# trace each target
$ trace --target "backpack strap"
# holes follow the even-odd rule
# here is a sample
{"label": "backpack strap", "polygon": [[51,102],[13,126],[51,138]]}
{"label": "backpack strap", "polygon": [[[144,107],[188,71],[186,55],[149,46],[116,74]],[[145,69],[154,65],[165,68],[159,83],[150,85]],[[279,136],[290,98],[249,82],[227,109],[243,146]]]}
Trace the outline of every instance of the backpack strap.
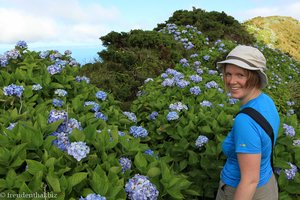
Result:
{"label": "backpack strap", "polygon": [[270,138],[272,143],[271,158],[271,165],[272,169],[274,169],[273,162],[273,154],[274,138],[274,134],[273,129],[267,120],[256,110],[250,107],[247,107],[239,111],[237,115],[240,113],[243,113],[248,115],[253,119],[263,128]]}

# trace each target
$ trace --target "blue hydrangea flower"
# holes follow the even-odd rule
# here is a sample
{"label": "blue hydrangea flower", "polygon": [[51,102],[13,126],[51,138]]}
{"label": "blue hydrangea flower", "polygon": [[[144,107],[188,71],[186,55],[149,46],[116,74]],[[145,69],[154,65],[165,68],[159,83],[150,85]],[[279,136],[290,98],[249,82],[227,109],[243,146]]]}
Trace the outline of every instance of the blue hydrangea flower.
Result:
{"label": "blue hydrangea flower", "polygon": [[162,86],[167,87],[171,87],[175,85],[175,79],[173,78],[166,78],[161,84]]}
{"label": "blue hydrangea flower", "polygon": [[125,133],[121,131],[118,131],[118,135],[121,136],[125,136]]}
{"label": "blue hydrangea flower", "polygon": [[164,78],[168,78],[168,74],[166,73],[162,73],[161,76],[161,78],[166,79]]}
{"label": "blue hydrangea flower", "polygon": [[238,101],[238,99],[234,98],[230,98],[229,100],[229,104],[231,104],[232,105],[237,103]]}
{"label": "blue hydrangea flower", "polygon": [[211,107],[212,105],[212,103],[206,100],[203,101],[199,104],[204,107]]}
{"label": "blue hydrangea flower", "polygon": [[0,55],[0,66],[2,67],[6,67],[8,64],[8,59],[6,55]]}
{"label": "blue hydrangea flower", "polygon": [[176,81],[176,85],[180,88],[184,88],[190,84],[190,82],[182,79]]}
{"label": "blue hydrangea flower", "polygon": [[48,123],[52,123],[57,121],[62,120],[66,121],[68,117],[67,111],[66,113],[64,110],[51,110],[48,118]]}
{"label": "blue hydrangea flower", "polygon": [[198,136],[198,137],[195,143],[196,147],[200,148],[204,146],[209,141],[207,137],[203,135],[202,135]]}
{"label": "blue hydrangea flower", "polygon": [[82,130],[82,128],[81,123],[76,120],[77,119],[71,118],[59,125],[56,131],[59,132],[66,132],[70,134],[71,132],[72,134],[72,130],[75,129]]}
{"label": "blue hydrangea flower", "polygon": [[203,55],[203,59],[207,61],[211,58],[210,57],[209,55],[205,55],[204,57]]}
{"label": "blue hydrangea flower", "polygon": [[24,87],[22,86],[20,86],[13,84],[10,85],[5,87],[4,86],[3,91],[4,95],[9,96],[14,96],[21,97],[24,91]]}
{"label": "blue hydrangea flower", "polygon": [[131,169],[132,162],[131,161],[131,160],[125,157],[121,157],[119,160],[119,162],[122,168],[122,169],[123,174],[124,172]]}
{"label": "blue hydrangea flower", "polygon": [[79,161],[87,156],[87,155],[90,151],[90,149],[86,144],[85,142],[72,142],[67,148],[67,150],[68,154],[72,156],[78,161]]}
{"label": "blue hydrangea flower", "polygon": [[300,140],[298,139],[294,140],[293,141],[293,146],[300,146]]}
{"label": "blue hydrangea flower", "polygon": [[185,67],[189,66],[188,60],[185,58],[183,58],[179,61],[182,66]]}
{"label": "blue hydrangea flower", "polygon": [[172,111],[176,110],[174,111],[188,110],[188,107],[184,104],[180,102],[175,102],[177,103],[170,104],[169,107],[170,110]]}
{"label": "blue hydrangea flower", "polygon": [[52,102],[53,106],[58,107],[62,107],[64,103],[64,101],[59,99],[54,98]]}
{"label": "blue hydrangea flower", "polygon": [[199,67],[201,64],[201,62],[199,61],[195,61],[194,64],[195,67]]}
{"label": "blue hydrangea flower", "polygon": [[125,190],[130,200],[140,200],[144,199],[145,200],[155,200],[158,198],[159,192],[154,184],[153,184],[149,181],[147,177],[142,175],[136,174],[133,178],[129,179],[125,186]]}
{"label": "blue hydrangea flower", "polygon": [[104,197],[98,194],[90,194],[85,197],[87,198],[82,197],[78,200],[106,200],[106,197]]}
{"label": "blue hydrangea flower", "polygon": [[211,81],[207,83],[206,82],[205,86],[207,89],[214,88],[218,88],[219,87],[217,83],[215,81]]}
{"label": "blue hydrangea flower", "polygon": [[100,99],[104,101],[107,97],[107,94],[103,91],[98,91],[96,94],[96,98]]}
{"label": "blue hydrangea flower", "polygon": [[170,111],[172,112],[169,112],[167,116],[167,120],[170,121],[178,119],[179,117],[178,113],[174,111]]}
{"label": "blue hydrangea flower", "polygon": [[128,117],[128,119],[134,122],[137,122],[137,118],[135,114],[131,112],[125,112],[127,111],[123,112],[124,115]]}
{"label": "blue hydrangea flower", "polygon": [[53,65],[51,65],[47,67],[47,69],[48,73],[52,75],[61,73],[62,69],[61,67],[55,64]]}
{"label": "blue hydrangea flower", "polygon": [[201,90],[199,86],[195,86],[191,88],[190,89],[190,93],[195,95],[199,95],[201,92]]}
{"label": "blue hydrangea flower", "polygon": [[24,41],[18,41],[16,45],[16,47],[25,48],[27,48],[28,47],[26,42]]}
{"label": "blue hydrangea flower", "polygon": [[88,85],[90,83],[90,79],[85,76],[76,76],[75,81],[80,82],[85,81]]}
{"label": "blue hydrangea flower", "polygon": [[285,134],[290,137],[294,137],[295,135],[295,131],[293,127],[288,125],[284,123],[283,126],[284,131],[285,129]]}
{"label": "blue hydrangea flower", "polygon": [[70,144],[69,138],[68,137],[69,133],[63,132],[57,132],[57,131],[51,134],[52,135],[57,137],[55,138],[57,139],[53,140],[52,144],[63,151],[67,151],[67,148]]}
{"label": "blue hydrangea flower", "polygon": [[9,123],[11,124],[7,127],[8,130],[12,130],[17,124],[17,122],[13,123]]}
{"label": "blue hydrangea flower", "polygon": [[100,110],[100,105],[97,103],[93,101],[86,101],[84,104],[84,106],[93,106],[92,109],[92,111],[97,112]]}
{"label": "blue hydrangea flower", "polygon": [[196,72],[197,74],[202,75],[204,73],[202,69],[197,69]]}
{"label": "blue hydrangea flower", "polygon": [[144,128],[141,126],[131,126],[130,128],[130,132],[135,138],[142,137],[140,138],[147,137],[148,133],[148,131]]}
{"label": "blue hydrangea flower", "polygon": [[202,81],[202,77],[196,74],[197,75],[192,75],[190,76],[190,80],[196,83],[198,83]]}
{"label": "blue hydrangea flower", "polygon": [[40,55],[39,53],[40,58],[45,59],[48,55],[49,57],[49,52],[50,54],[49,50],[45,51],[40,52]]}
{"label": "blue hydrangea flower", "polygon": [[32,90],[37,91],[42,89],[42,86],[39,84],[35,84],[32,86]]}
{"label": "blue hydrangea flower", "polygon": [[155,120],[158,115],[158,112],[154,111],[150,114],[150,119],[153,120]]}
{"label": "blue hydrangea flower", "polygon": [[153,78],[146,78],[148,79],[144,80],[144,84],[149,83],[147,82],[153,81]]}
{"label": "blue hydrangea flower", "polygon": [[151,156],[154,156],[154,152],[150,149],[148,149],[143,153]]}
{"label": "blue hydrangea flower", "polygon": [[292,163],[289,162],[288,164],[289,164],[291,168],[289,169],[285,169],[284,172],[286,176],[287,179],[290,180],[294,179],[298,170],[297,171],[297,166],[292,164]]}
{"label": "blue hydrangea flower", "polygon": [[55,94],[61,97],[63,97],[67,95],[67,91],[62,89],[56,89],[54,93]]}
{"label": "blue hydrangea flower", "polygon": [[101,112],[95,112],[95,114],[94,114],[97,119],[103,119],[101,120],[106,121],[109,119]]}
{"label": "blue hydrangea flower", "polygon": [[16,49],[15,49],[5,52],[5,56],[6,56],[8,60],[13,59],[14,60],[20,57],[21,57],[21,56],[20,52]]}
{"label": "blue hydrangea flower", "polygon": [[65,50],[64,54],[67,55],[71,55],[72,53],[72,51],[70,50]]}
{"label": "blue hydrangea flower", "polygon": [[209,69],[208,74],[213,75],[218,74],[218,71],[214,70],[210,70]]}

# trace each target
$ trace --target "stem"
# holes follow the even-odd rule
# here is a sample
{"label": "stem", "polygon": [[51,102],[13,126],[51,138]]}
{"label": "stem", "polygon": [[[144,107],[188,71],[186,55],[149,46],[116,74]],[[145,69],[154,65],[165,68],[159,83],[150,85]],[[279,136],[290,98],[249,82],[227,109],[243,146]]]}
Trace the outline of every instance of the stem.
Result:
{"label": "stem", "polygon": [[19,114],[21,114],[22,104],[22,100],[20,96],[20,103]]}

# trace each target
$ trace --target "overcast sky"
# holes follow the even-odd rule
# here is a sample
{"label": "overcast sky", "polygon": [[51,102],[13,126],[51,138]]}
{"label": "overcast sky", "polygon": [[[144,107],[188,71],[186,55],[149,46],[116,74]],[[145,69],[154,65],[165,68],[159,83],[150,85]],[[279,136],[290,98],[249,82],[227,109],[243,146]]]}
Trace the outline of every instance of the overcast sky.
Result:
{"label": "overcast sky", "polygon": [[125,32],[135,29],[152,30],[159,23],[163,23],[177,10],[192,10],[192,7],[199,8],[209,11],[223,11],[227,14],[242,22],[257,16],[272,16],[276,15],[292,17],[300,21],[300,0],[198,0],[150,0],[146,1],[142,0],[50,0],[46,1],[42,0],[0,0],[0,55],[8,47],[13,47],[19,39],[28,42],[29,49],[34,48],[48,48],[50,49],[62,47],[70,49],[77,49],[100,48],[101,44],[99,38],[112,31]]}

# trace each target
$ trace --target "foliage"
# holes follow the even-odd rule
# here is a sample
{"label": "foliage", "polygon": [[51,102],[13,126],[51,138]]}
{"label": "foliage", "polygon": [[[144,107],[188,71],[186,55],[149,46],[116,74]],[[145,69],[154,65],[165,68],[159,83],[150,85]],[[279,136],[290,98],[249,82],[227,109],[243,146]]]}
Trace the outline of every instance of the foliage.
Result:
{"label": "foliage", "polygon": [[[215,58],[224,57],[236,44],[226,40],[216,42],[212,47],[206,43],[202,35],[194,36],[194,29],[188,29],[186,36],[190,35],[189,41],[202,43],[201,48],[189,49],[189,56],[181,59],[174,69],[169,69],[152,81],[148,82],[140,88],[142,95],[132,103],[132,111],[137,114],[140,124],[147,128],[152,134],[148,143],[151,148],[168,158],[170,164],[175,172],[184,173],[192,184],[189,190],[184,191],[184,199],[214,199],[218,185],[220,172],[224,164],[225,158],[221,151],[221,143],[231,128],[233,119],[239,108],[239,103],[229,97],[222,88],[222,80],[220,74],[215,69]],[[299,168],[299,146],[293,145],[293,141],[300,138],[299,127],[294,106],[300,102],[295,103],[294,93],[299,94],[299,90],[287,90],[294,82],[299,82],[300,63],[283,54],[279,51],[271,49],[259,43],[257,47],[263,52],[267,59],[269,83],[269,87],[263,91],[268,94],[274,99],[281,116],[281,127],[275,151],[275,167],[282,169],[279,177],[280,197],[294,199],[299,197],[298,187],[300,183],[299,171],[293,180],[287,180],[284,169],[289,169],[288,161]],[[285,132],[283,123],[292,126],[295,132],[294,136],[290,137]],[[170,111],[177,113],[177,117],[170,118]],[[197,86],[200,90],[195,93]],[[180,32],[181,27],[176,27]],[[164,31],[173,34],[174,32]],[[208,142],[203,138],[208,138]],[[201,77],[196,79],[197,75]]]}
{"label": "foliage", "polygon": [[193,8],[194,9],[190,11],[186,10],[179,10],[174,12],[173,14],[165,23],[159,24],[155,30],[159,30],[167,24],[173,23],[179,26],[183,26],[190,25],[195,27],[200,30],[212,41],[220,39],[226,39],[236,41],[241,44],[252,44],[255,40],[255,38],[249,34],[243,26],[236,20],[232,16],[228,16],[226,13],[222,12],[210,11],[212,12],[206,12],[205,10]]}
{"label": "foliage", "polygon": [[[0,84],[1,89],[0,100],[1,121],[0,130],[0,192],[5,195],[30,194],[50,194],[57,199],[78,199],[85,196],[95,194],[104,196],[108,199],[126,199],[125,185],[128,180],[136,174],[141,174],[148,178],[159,190],[159,195],[168,198],[181,196],[181,190],[186,189],[189,184],[182,175],[174,173],[166,163],[153,155],[143,153],[150,148],[146,143],[148,139],[147,135],[143,138],[133,136],[129,129],[137,123],[132,121],[121,111],[118,102],[114,100],[112,95],[103,91],[89,83],[89,78],[78,76],[79,65],[72,58],[69,53],[61,54],[56,51],[37,52],[28,50],[26,46],[17,45],[15,49],[7,52],[1,57]],[[119,159],[125,157],[132,162],[132,166],[125,171]],[[181,185],[169,186],[173,180],[181,182]]]}
{"label": "foliage", "polygon": [[292,56],[296,59],[300,60],[299,46],[300,44],[300,22],[297,20],[290,17],[276,16],[271,16],[269,17],[256,17],[243,23],[247,29],[249,33],[254,35],[258,41],[264,42],[266,44],[270,47],[280,49],[284,52]]}

